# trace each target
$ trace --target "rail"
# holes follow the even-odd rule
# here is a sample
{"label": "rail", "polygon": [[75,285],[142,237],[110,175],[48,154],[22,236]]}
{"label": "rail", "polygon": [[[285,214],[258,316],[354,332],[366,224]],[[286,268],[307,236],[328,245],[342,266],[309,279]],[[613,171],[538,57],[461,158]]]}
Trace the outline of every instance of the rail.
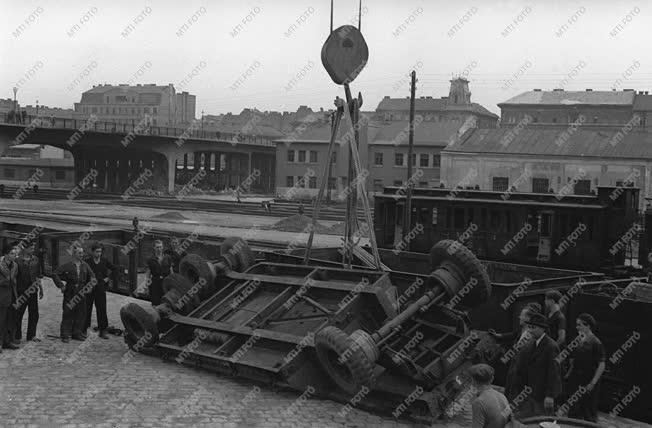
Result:
{"label": "rail", "polygon": [[0,123],[26,126],[24,127],[67,129],[82,132],[91,131],[95,132],[159,136],[176,137],[181,140],[192,139],[227,142],[234,144],[248,144],[269,147],[275,147],[274,141],[263,136],[198,129],[194,123],[185,128],[155,126],[138,121],[132,120],[132,123],[124,123],[97,121],[90,119],[77,119],[26,115],[22,117],[12,116],[8,113],[3,113],[0,117]]}

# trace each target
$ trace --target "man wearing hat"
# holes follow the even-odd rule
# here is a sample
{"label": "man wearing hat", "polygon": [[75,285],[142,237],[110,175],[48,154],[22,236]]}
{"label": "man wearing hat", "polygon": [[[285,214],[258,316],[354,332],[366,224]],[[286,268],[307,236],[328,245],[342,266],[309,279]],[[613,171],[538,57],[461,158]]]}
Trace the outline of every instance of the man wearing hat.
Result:
{"label": "man wearing hat", "polygon": [[544,301],[547,315],[549,329],[548,333],[553,340],[557,343],[558,347],[562,348],[566,339],[566,319],[561,310],[559,303],[562,298],[562,296],[560,292],[556,290],[553,290],[546,292]]}
{"label": "man wearing hat", "polygon": [[558,361],[559,349],[555,341],[548,336],[545,331],[548,327],[546,316],[534,312],[526,322],[526,327],[534,339],[524,346],[519,357],[517,370],[522,381],[524,389],[530,388],[531,392],[519,407],[518,419],[536,415],[544,415],[554,413],[554,401],[561,392],[561,375]]}
{"label": "man wearing hat", "polygon": [[504,428],[511,415],[511,410],[507,398],[501,393],[491,387],[494,376],[494,369],[490,366],[486,364],[477,364],[470,367],[468,371],[470,376],[477,391],[476,397],[472,403],[472,428]]}

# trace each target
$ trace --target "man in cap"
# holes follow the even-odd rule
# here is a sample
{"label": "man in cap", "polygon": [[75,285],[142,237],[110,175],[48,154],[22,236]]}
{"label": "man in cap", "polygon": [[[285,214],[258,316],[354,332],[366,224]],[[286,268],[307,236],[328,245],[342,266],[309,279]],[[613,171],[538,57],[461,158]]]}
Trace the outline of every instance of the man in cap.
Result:
{"label": "man in cap", "polygon": [[504,428],[511,415],[511,410],[507,398],[501,393],[491,387],[494,377],[494,369],[490,366],[486,364],[477,364],[470,367],[468,371],[473,383],[477,390],[477,394],[472,403],[472,428]]}
{"label": "man in cap", "polygon": [[18,267],[15,261],[18,256],[18,248],[14,246],[9,246],[4,249],[4,254],[0,259],[0,354],[3,348],[8,349],[18,349],[18,346],[14,343],[15,337],[15,304],[17,297],[17,293],[16,284]]}
{"label": "man in cap", "polygon": [[566,338],[566,319],[561,310],[559,303],[562,298],[562,294],[556,290],[552,290],[545,293],[545,302],[544,300],[548,322],[549,330],[548,332],[549,336],[555,341],[560,349],[564,345]]}
{"label": "man in cap", "polygon": [[558,359],[559,349],[555,341],[545,333],[548,326],[546,317],[539,313],[533,313],[526,322],[526,327],[533,339],[523,347],[519,356],[517,371],[523,383],[523,388],[531,390],[519,408],[518,417],[523,418],[536,415],[552,414],[554,410],[554,403],[561,390],[561,375]]}

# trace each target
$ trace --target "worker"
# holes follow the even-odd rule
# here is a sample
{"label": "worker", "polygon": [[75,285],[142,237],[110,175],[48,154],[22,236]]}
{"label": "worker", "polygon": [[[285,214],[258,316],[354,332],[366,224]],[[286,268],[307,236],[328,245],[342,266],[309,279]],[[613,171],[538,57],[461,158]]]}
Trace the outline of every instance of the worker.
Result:
{"label": "worker", "polygon": [[17,349],[20,347],[14,342],[15,334],[15,318],[13,305],[17,299],[17,293],[16,284],[18,267],[15,261],[18,254],[18,249],[14,247],[10,246],[5,248],[4,254],[0,259],[0,342],[2,342],[0,349],[0,354],[3,349]]}
{"label": "worker", "polygon": [[593,332],[596,325],[594,317],[586,313],[582,313],[577,317],[576,326],[580,340],[579,344],[572,352],[569,372],[567,376],[568,382],[568,392],[571,396],[575,393],[578,398],[570,409],[569,416],[575,418],[582,419],[593,422],[597,422],[597,416],[600,380],[605,369],[605,351],[603,345]]}
{"label": "worker", "polygon": [[563,348],[566,338],[566,319],[561,310],[559,303],[562,298],[562,294],[556,290],[552,290],[547,292],[546,291],[544,303],[548,320],[549,329],[548,333],[551,338],[556,341],[559,348]]}
{"label": "worker", "polygon": [[557,360],[559,349],[555,341],[550,338],[545,332],[548,327],[547,318],[541,313],[532,313],[526,322],[526,328],[532,338],[519,353],[518,360],[517,375],[522,381],[523,390],[526,386],[531,390],[519,407],[518,415],[519,419],[536,415],[553,414],[555,401],[561,392],[561,378],[559,364]]}
{"label": "worker", "polygon": [[504,343],[506,342],[510,343],[515,355],[507,362],[508,366],[505,384],[505,395],[511,402],[521,391],[523,386],[523,382],[519,377],[517,371],[518,365],[518,359],[521,354],[520,352],[532,337],[526,327],[526,324],[531,314],[540,312],[541,307],[538,303],[532,302],[524,306],[520,312],[518,320],[519,324],[512,332],[506,333],[497,333],[492,328],[488,332],[497,340]]}
{"label": "worker", "polygon": [[504,428],[511,417],[511,410],[507,398],[501,393],[491,387],[494,377],[494,369],[490,366],[486,364],[477,364],[470,367],[468,372],[471,377],[472,382],[477,391],[475,399],[471,402],[472,412],[472,428]]}
{"label": "worker", "polygon": [[170,243],[170,247],[164,251],[164,254],[168,256],[170,261],[173,273],[179,273],[180,266],[180,262],[188,253],[180,246],[179,241],[177,237],[171,237],[169,243]]}
{"label": "worker", "polygon": [[94,273],[97,283],[93,291],[87,295],[87,300],[85,324],[85,332],[86,334],[91,325],[93,305],[95,305],[96,314],[98,326],[98,336],[103,339],[108,339],[107,331],[108,329],[108,321],[106,301],[106,291],[111,283],[110,274],[115,271],[116,267],[107,259],[103,255],[103,246],[99,243],[94,243],[91,247],[91,254],[86,260],[86,262]]}
{"label": "worker", "polygon": [[78,245],[72,249],[73,259],[57,268],[53,274],[53,278],[55,285],[63,292],[62,313],[62,319],[60,327],[61,340],[65,343],[69,343],[70,339],[82,341],[86,339],[85,329],[87,304],[86,302],[87,294],[92,292],[97,283],[94,273],[88,264],[83,260],[84,256],[84,249]]}
{"label": "worker", "polygon": [[26,243],[22,251],[22,255],[17,260],[18,272],[17,287],[18,295],[17,302],[16,325],[15,338],[18,343],[22,338],[22,322],[26,309],[28,312],[28,323],[26,335],[26,341],[41,341],[36,336],[36,332],[39,315],[38,300],[44,297],[42,282],[43,275],[39,258],[35,254],[35,242]]}
{"label": "worker", "polygon": [[160,240],[154,240],[154,255],[147,260],[147,283],[150,284],[150,300],[153,306],[159,305],[163,296],[163,279],[173,272],[169,256],[165,255],[163,251],[163,242]]}

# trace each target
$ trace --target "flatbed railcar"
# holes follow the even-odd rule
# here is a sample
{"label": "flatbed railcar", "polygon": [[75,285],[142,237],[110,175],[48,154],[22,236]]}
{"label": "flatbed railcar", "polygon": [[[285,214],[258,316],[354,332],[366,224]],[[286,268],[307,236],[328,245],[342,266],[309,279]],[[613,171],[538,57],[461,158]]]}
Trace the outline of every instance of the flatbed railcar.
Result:
{"label": "flatbed railcar", "polygon": [[404,187],[385,187],[383,192],[374,194],[374,231],[379,247],[398,251],[429,252],[433,243],[443,239],[456,239],[471,249],[482,259],[568,269],[611,272],[618,267],[624,267],[627,260],[640,258],[637,253],[638,237],[644,224],[639,213],[639,188],[600,186],[595,194],[581,195],[487,191],[464,189],[416,188],[412,191],[410,230],[403,231],[406,197]]}

